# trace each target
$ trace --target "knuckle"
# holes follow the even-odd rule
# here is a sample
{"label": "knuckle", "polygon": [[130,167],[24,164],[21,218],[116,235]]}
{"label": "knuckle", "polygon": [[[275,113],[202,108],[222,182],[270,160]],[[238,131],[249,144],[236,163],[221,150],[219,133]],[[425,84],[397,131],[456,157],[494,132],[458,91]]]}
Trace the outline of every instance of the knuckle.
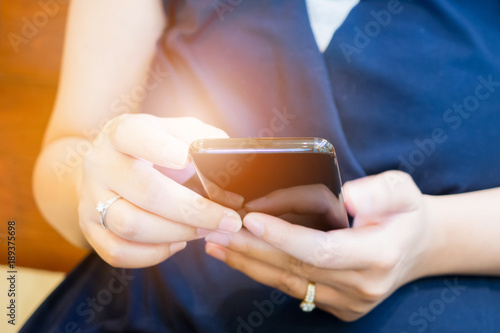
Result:
{"label": "knuckle", "polygon": [[[398,170],[392,170],[383,173],[384,177],[386,190],[388,194],[389,199],[396,202],[399,201],[403,201],[408,206],[412,207],[412,204],[418,204],[421,197],[421,191],[415,183],[412,177],[408,173]],[[403,193],[405,195],[400,195]]]}
{"label": "knuckle", "polygon": [[172,254],[172,253],[170,249],[170,244],[155,244],[155,251],[151,254],[150,261],[150,265],[155,265],[169,258]]}
{"label": "knuckle", "polygon": [[414,182],[410,183],[412,184],[408,184],[408,188],[407,192],[408,196],[408,201],[413,204],[413,208],[416,208],[420,203],[422,199],[422,194],[420,190]]}
{"label": "knuckle", "polygon": [[291,295],[299,295],[296,297],[301,297],[298,293],[297,291],[300,285],[301,279],[295,275],[292,274],[288,272],[283,272],[279,277],[279,278],[275,286],[277,288],[281,290],[285,293]]}
{"label": "knuckle", "polygon": [[294,257],[290,257],[288,265],[291,272],[298,275],[306,275],[311,273],[311,272],[314,268],[313,266],[305,262]]}
{"label": "knuckle", "polygon": [[211,201],[208,199],[207,199],[196,193],[194,193],[192,199],[192,208],[198,212],[201,212],[211,207]]}
{"label": "knuckle", "polygon": [[125,129],[130,121],[132,116],[129,114],[121,114],[109,120],[105,125],[103,129],[103,132],[107,133],[110,140],[113,146],[117,146],[120,141],[121,136],[125,134],[126,135]]}
{"label": "knuckle", "polygon": [[270,239],[269,240],[272,245],[277,248],[284,248],[284,246],[287,242],[291,241],[286,233],[280,233],[278,234],[269,235]]}
{"label": "knuckle", "polygon": [[399,259],[398,252],[389,248],[387,248],[380,251],[378,255],[373,259],[372,266],[375,270],[383,272],[389,272],[393,270],[397,266]]}
{"label": "knuckle", "polygon": [[113,215],[113,219],[107,224],[111,227],[110,229],[116,234],[123,238],[128,240],[132,240],[139,234],[139,230],[135,221],[132,216],[121,211],[121,212]]}
{"label": "knuckle", "polygon": [[113,243],[109,244],[107,244],[107,246],[104,251],[104,252],[101,256],[103,259],[105,261],[110,265],[117,268],[122,267],[124,267],[123,252],[120,246],[117,245]]}
{"label": "knuckle", "polygon": [[154,173],[148,172],[149,171],[144,169],[149,167],[144,165],[141,161],[137,160],[131,165],[130,174],[130,179],[129,181],[134,187],[139,194],[137,198],[138,202],[137,203],[138,205],[143,207],[148,204],[153,206],[156,205],[160,205],[167,200],[168,202],[168,198],[163,198],[158,194],[162,193],[162,182],[159,182],[156,178]]}
{"label": "knuckle", "polygon": [[195,195],[190,198],[187,198],[182,204],[178,204],[177,203],[178,208],[181,205],[184,207],[180,210],[182,220],[194,225],[201,226],[204,228],[212,230],[218,230],[220,222],[224,215],[224,213],[221,207],[207,199],[199,196]]}
{"label": "knuckle", "polygon": [[318,188],[318,192],[319,192],[321,198],[327,198],[332,196],[332,193],[330,189],[324,184],[320,184]]}
{"label": "knuckle", "polygon": [[184,118],[186,122],[194,126],[200,126],[204,124],[201,120],[195,117],[186,117]]}
{"label": "knuckle", "polygon": [[253,248],[246,242],[231,242],[230,237],[229,238],[233,250],[239,253],[244,255],[249,256],[253,253]]}
{"label": "knuckle", "polygon": [[237,270],[242,272],[246,272],[248,270],[248,266],[246,261],[244,260],[238,260],[241,258],[238,256],[232,255],[232,253],[228,251],[225,263],[230,267]]}
{"label": "knuckle", "polygon": [[100,158],[98,153],[94,147],[93,145],[93,147],[89,152],[89,153],[84,156],[82,160],[82,171],[85,173],[96,170],[100,168],[104,160]]}
{"label": "knuckle", "polygon": [[389,170],[391,171],[386,171],[386,173],[391,175],[392,176],[400,179],[405,182],[413,182],[412,177],[407,173],[403,171],[399,170]]}
{"label": "knuckle", "polygon": [[84,174],[90,171],[91,170],[93,170],[96,162],[96,159],[94,158],[94,154],[90,153],[83,159],[82,164],[82,170]]}
{"label": "knuckle", "polygon": [[361,296],[364,301],[371,302],[375,302],[381,298],[384,294],[384,293],[381,288],[376,288],[372,287],[370,288],[366,288],[360,291]]}
{"label": "knuckle", "polygon": [[219,226],[220,222],[224,216],[224,213],[222,207],[214,203],[209,200],[204,198],[206,205],[201,209],[197,209],[194,217],[194,221],[199,224],[201,223],[205,225],[210,228],[217,229]]}
{"label": "knuckle", "polygon": [[200,120],[194,117],[182,117],[181,120],[182,124],[194,132],[198,132],[198,131],[202,130],[205,124]]}
{"label": "knuckle", "polygon": [[91,221],[91,219],[87,217],[89,210],[87,205],[85,205],[83,200],[79,200],[81,201],[78,204],[78,224],[83,233],[86,234],[87,232],[89,221]]}
{"label": "knuckle", "polygon": [[350,316],[352,319],[356,319],[360,317],[366,313],[367,311],[367,307],[365,303],[361,302],[352,302],[347,308],[350,314]]}
{"label": "knuckle", "polygon": [[359,319],[366,314],[366,311],[362,311],[356,306],[352,306],[347,309],[343,310],[339,315],[339,319],[340,319],[345,322],[353,322]]}
{"label": "knuckle", "polygon": [[416,196],[420,194],[420,191],[414,181],[410,174],[399,170],[397,171],[393,171],[398,178],[401,179],[401,182],[404,187],[405,193],[406,191],[409,195]]}
{"label": "knuckle", "polygon": [[380,282],[373,282],[359,287],[358,292],[360,297],[363,302],[364,308],[360,306],[359,309],[366,312],[366,308],[367,304],[373,304],[378,302],[382,298],[389,292],[389,288],[387,287],[386,283]]}
{"label": "knuckle", "polygon": [[161,193],[157,182],[154,181],[153,177],[144,176],[139,178],[138,183],[139,190],[143,195],[142,197],[144,201],[143,204],[147,203],[146,202],[146,201],[150,203],[155,206],[158,204],[157,200],[159,199],[157,194]]}
{"label": "knuckle", "polygon": [[228,137],[228,135],[224,130],[216,128],[215,128],[211,131],[213,131],[213,136],[218,137],[225,138],[223,137]]}
{"label": "knuckle", "polygon": [[345,256],[342,251],[334,235],[323,233],[318,235],[316,245],[312,253],[312,255],[305,258],[305,262],[315,267],[320,268],[327,268],[334,267],[348,260],[349,256]]}

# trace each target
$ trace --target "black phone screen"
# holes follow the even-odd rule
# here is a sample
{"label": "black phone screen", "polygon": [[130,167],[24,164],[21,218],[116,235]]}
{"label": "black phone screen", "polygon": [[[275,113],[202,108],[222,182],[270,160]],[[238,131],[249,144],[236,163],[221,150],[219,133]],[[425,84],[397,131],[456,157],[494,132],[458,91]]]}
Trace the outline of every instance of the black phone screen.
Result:
{"label": "black phone screen", "polygon": [[[260,146],[253,140],[249,146],[249,139],[243,139],[238,146],[236,139],[225,139],[234,141],[229,145],[221,139],[207,140],[202,144],[203,149],[191,147],[190,156],[192,161],[209,198],[216,197],[217,191],[228,191],[243,196],[246,203],[279,191],[279,196],[286,198],[287,192],[302,203],[310,201],[311,209],[304,213],[303,209],[299,212],[291,210],[286,216],[290,221],[323,230],[333,229],[348,226],[342,195],[342,186],[336,157],[333,148],[320,150],[310,144],[317,143],[318,139],[301,138],[297,139],[288,139],[276,138],[282,142],[289,141],[277,147],[275,143],[269,144],[271,139],[264,139],[264,144]],[[289,145],[291,140],[297,140],[306,144]]]}

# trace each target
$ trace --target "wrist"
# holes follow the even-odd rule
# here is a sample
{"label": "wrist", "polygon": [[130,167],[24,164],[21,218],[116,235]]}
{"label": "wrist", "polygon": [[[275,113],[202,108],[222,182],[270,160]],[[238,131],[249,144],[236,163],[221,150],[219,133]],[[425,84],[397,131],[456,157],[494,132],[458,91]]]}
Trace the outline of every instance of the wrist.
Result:
{"label": "wrist", "polygon": [[421,237],[421,245],[417,251],[417,257],[406,282],[429,276],[437,275],[442,273],[443,267],[446,261],[446,254],[447,234],[445,221],[442,217],[439,196],[423,195],[421,205],[421,215],[419,223],[424,224],[422,233],[415,237]]}
{"label": "wrist", "polygon": [[423,273],[422,277],[442,274],[446,265],[447,259],[448,230],[447,220],[443,214],[443,210],[447,210],[443,207],[443,203],[439,196],[424,195],[425,214],[428,226],[428,246],[423,264]]}
{"label": "wrist", "polygon": [[78,206],[80,195],[80,189],[82,185],[82,163],[83,157],[79,155],[75,155],[77,150],[77,144],[81,142],[82,138],[76,137],[65,137],[53,141],[45,145],[40,153],[34,170],[33,179],[33,191],[35,200],[40,212],[47,222],[67,240],[76,247],[88,249],[89,246],[78,224]]}

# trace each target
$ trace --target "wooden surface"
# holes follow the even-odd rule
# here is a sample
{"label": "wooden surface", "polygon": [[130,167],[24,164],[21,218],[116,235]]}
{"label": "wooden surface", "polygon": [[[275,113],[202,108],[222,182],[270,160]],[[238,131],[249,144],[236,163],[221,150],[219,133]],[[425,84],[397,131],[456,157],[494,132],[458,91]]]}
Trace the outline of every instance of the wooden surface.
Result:
{"label": "wooden surface", "polygon": [[52,3],[53,6],[44,8],[36,0],[1,0],[0,5],[0,187],[0,263],[7,263],[6,233],[8,220],[15,220],[17,232],[16,243],[16,260],[18,265],[29,267],[63,271],[68,271],[83,258],[85,252],[70,245],[42,218],[35,205],[31,189],[31,177],[33,166],[41,144],[42,136],[52,108],[55,96],[59,71],[68,0],[46,0],[41,3]]}

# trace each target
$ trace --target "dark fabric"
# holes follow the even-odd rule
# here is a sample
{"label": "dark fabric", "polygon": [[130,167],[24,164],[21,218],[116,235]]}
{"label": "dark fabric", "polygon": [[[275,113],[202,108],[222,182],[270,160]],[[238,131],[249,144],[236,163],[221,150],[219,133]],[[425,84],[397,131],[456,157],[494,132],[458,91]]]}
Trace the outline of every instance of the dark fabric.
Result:
{"label": "dark fabric", "polygon": [[[318,136],[327,138],[335,145],[344,180],[398,168],[409,172],[424,192],[434,194],[456,193],[500,186],[500,111],[500,20],[500,2],[491,0],[481,2],[436,0],[428,1],[360,1],[334,36],[324,55],[317,50],[303,1],[164,1],[170,24],[158,46],[157,65],[168,74],[161,82],[161,87],[150,92],[145,105],[156,115],[195,116],[224,129],[232,136]],[[306,314],[300,311],[298,301],[257,283],[204,254],[203,241],[189,243],[188,248],[160,265],[146,269],[124,271],[110,267],[94,254],[87,258],[42,305],[21,332],[201,332],[500,332],[500,279],[491,277],[434,277],[413,282],[401,288],[366,316],[354,323],[344,323],[319,310]]]}
{"label": "dark fabric", "polygon": [[157,64],[166,77],[160,83],[160,87],[149,92],[145,105],[148,112],[162,116],[193,116],[225,130],[233,137],[305,136],[324,137],[334,144],[344,179],[353,179],[365,174],[353,157],[345,139],[331,93],[327,69],[322,55],[317,48],[303,1],[231,1],[222,6],[221,1],[199,0],[184,1],[167,1],[165,6],[171,22],[158,46]]}
{"label": "dark fabric", "polygon": [[[400,169],[411,174],[422,191],[429,194],[444,194],[465,192],[500,186],[500,38],[500,1],[483,1],[480,6],[470,0],[447,0],[403,1],[390,15],[391,1],[363,1],[353,10],[344,24],[336,33],[325,55],[332,83],[332,90],[347,140],[355,157],[368,175],[391,169]],[[373,29],[373,22],[380,22],[379,29]]]}
{"label": "dark fabric", "polygon": [[311,313],[305,313],[300,310],[298,300],[289,297],[278,291],[261,285],[203,253],[203,240],[189,243],[188,248],[162,264],[148,269],[128,270],[113,268],[105,263],[95,253],[89,257],[67,277],[34,314],[20,332],[245,332],[382,332],[387,333],[420,332],[498,332],[500,325],[500,280],[495,278],[467,277],[442,277],[419,280],[403,287],[366,316],[354,323],[345,323],[324,312],[316,310]]}

